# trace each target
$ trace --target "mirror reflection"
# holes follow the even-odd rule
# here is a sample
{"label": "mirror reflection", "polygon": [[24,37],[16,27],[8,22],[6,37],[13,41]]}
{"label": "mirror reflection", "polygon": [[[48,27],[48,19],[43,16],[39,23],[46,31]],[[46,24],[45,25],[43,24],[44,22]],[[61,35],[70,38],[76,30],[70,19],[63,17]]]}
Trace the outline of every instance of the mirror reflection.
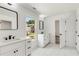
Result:
{"label": "mirror reflection", "polygon": [[18,15],[17,12],[6,8],[1,6],[0,7],[0,29],[6,30],[7,29],[17,29],[18,28],[17,23],[18,17],[17,19]]}

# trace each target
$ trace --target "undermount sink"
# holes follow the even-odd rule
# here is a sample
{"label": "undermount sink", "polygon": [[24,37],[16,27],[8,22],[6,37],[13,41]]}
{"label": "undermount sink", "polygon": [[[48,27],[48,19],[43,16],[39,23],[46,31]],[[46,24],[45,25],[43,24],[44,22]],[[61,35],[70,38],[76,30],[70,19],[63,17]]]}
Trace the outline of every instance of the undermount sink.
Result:
{"label": "undermount sink", "polygon": [[5,40],[0,42],[5,43],[9,43],[14,42],[22,39],[13,39],[11,40]]}
{"label": "undermount sink", "polygon": [[19,37],[21,38],[16,38],[12,40],[8,40],[0,41],[0,47],[3,46],[14,43],[19,42],[25,40],[30,39],[30,37]]}
{"label": "undermount sink", "polygon": [[0,46],[2,46],[10,44],[21,41],[26,40],[27,39],[17,39],[13,40],[7,41],[2,41],[0,42]]}

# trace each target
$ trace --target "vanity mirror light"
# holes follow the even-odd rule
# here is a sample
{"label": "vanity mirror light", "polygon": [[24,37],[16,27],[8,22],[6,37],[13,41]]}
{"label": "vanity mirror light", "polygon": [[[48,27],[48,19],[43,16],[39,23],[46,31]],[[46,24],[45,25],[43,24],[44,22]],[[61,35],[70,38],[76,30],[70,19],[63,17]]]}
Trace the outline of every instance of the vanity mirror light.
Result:
{"label": "vanity mirror light", "polygon": [[7,30],[18,29],[18,13],[17,12],[4,7],[0,6],[0,30]]}

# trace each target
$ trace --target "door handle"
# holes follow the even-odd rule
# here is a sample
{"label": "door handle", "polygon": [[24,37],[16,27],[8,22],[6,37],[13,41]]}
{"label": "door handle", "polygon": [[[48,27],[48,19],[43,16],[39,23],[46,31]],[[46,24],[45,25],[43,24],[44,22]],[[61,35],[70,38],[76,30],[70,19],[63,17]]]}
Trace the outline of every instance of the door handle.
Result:
{"label": "door handle", "polygon": [[61,33],[60,35],[62,35]]}
{"label": "door handle", "polygon": [[77,35],[78,36],[79,38],[79,35]]}
{"label": "door handle", "polygon": [[77,42],[74,44],[77,45]]}
{"label": "door handle", "polygon": [[30,47],[26,48],[28,49],[32,48]]}
{"label": "door handle", "polygon": [[30,54],[26,55],[28,56],[32,55]]}
{"label": "door handle", "polygon": [[15,51],[18,52],[18,50]]}

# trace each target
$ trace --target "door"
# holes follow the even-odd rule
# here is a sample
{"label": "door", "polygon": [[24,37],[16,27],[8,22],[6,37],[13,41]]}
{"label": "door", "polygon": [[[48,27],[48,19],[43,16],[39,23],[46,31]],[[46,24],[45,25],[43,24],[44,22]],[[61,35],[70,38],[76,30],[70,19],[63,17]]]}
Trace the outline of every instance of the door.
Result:
{"label": "door", "polygon": [[61,18],[59,24],[60,28],[59,32],[60,30],[60,35],[59,33],[60,37],[60,48],[66,47],[65,46],[65,19]]}
{"label": "door", "polygon": [[76,36],[76,48],[79,53],[79,9],[77,10],[77,14],[76,25],[76,33],[77,31]]}
{"label": "door", "polygon": [[77,27],[76,30],[77,28],[76,39],[76,46],[78,53],[79,51],[79,20],[77,18],[76,27]]}
{"label": "door", "polygon": [[75,47],[75,25],[76,27],[75,22],[74,16],[73,18],[72,16],[70,17],[66,20],[66,46],[71,47]]}

